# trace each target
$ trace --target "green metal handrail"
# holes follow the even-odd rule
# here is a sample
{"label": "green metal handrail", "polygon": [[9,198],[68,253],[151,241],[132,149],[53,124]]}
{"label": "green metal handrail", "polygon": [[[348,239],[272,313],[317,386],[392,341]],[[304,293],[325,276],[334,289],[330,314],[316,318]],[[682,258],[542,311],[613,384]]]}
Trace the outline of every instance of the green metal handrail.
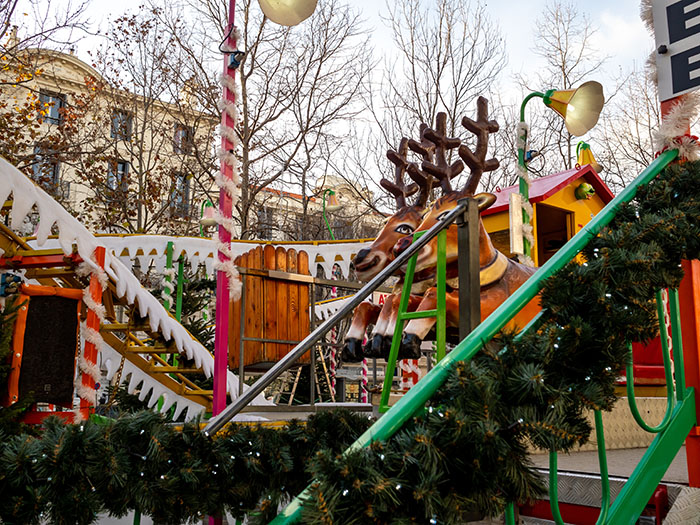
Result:
{"label": "green metal handrail", "polygon": [[[602,496],[601,505],[601,510],[595,525],[603,525],[606,521],[610,505],[610,489],[603,424],[601,411],[595,409],[594,413],[597,445],[598,449],[598,456],[601,478],[601,492]],[[549,456],[549,488],[550,506],[554,520],[557,525],[565,525],[560,512],[558,498],[557,454],[556,450],[551,450]]]}
{"label": "green metal handrail", "polygon": [[[385,370],[385,376],[379,408],[380,413],[386,412],[389,408],[390,393],[405,321],[413,319],[418,319],[432,317],[436,317],[436,355],[438,361],[445,356],[446,338],[446,238],[447,230],[441,230],[437,236],[437,268],[436,273],[437,303],[435,309],[425,310],[418,312],[407,312],[408,302],[410,297],[418,254],[410,258],[407,264],[395,328],[390,351]],[[413,241],[417,241],[426,231],[414,232]]]}
{"label": "green metal handrail", "polygon": [[[637,178],[606,206],[512,295],[503,303],[467,337],[463,340],[383,416],[348,448],[347,452],[366,447],[374,441],[389,439],[411,417],[428,401],[449,376],[457,362],[470,359],[489,341],[526,305],[538,294],[545,280],[567,264],[613,219],[619,206],[633,199],[639,187],[651,181],[678,156],[678,150],[669,150],[659,155]],[[301,514],[301,499],[308,493],[308,489],[293,500],[271,523],[276,524],[297,522]]]}
{"label": "green metal handrail", "polygon": [[[659,321],[660,338],[661,342],[667,393],[667,404],[666,411],[662,420],[658,425],[652,426],[646,423],[640,413],[636,401],[636,397],[634,389],[634,376],[632,354],[632,347],[631,343],[628,344],[629,350],[629,356],[626,368],[626,388],[630,410],[635,420],[640,427],[646,431],[652,433],[657,433],[667,428],[670,422],[675,404],[675,394],[673,380],[673,373],[671,369],[671,362],[668,341],[669,336],[666,324],[664,321],[665,314],[661,291],[656,291],[656,299],[657,313]],[[680,365],[682,369],[682,363]]]}

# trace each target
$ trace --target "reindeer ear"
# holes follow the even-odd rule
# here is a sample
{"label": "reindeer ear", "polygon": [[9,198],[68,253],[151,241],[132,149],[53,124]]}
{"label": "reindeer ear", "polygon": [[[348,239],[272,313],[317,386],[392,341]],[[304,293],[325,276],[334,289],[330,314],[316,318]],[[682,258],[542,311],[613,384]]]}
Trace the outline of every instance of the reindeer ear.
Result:
{"label": "reindeer ear", "polygon": [[488,208],[495,202],[497,198],[494,194],[490,193],[479,193],[473,197],[478,201],[478,208],[480,212]]}

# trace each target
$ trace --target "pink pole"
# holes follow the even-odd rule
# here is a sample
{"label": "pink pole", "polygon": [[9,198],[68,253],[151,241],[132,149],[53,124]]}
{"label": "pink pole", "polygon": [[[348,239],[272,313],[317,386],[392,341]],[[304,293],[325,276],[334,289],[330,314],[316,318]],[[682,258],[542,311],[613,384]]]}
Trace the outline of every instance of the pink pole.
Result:
{"label": "pink pole", "polygon": [[[226,391],[228,364],[229,306],[229,285],[226,273],[222,271],[217,271],[215,334],[215,357],[213,387],[213,403],[212,412],[214,416],[220,413],[226,406]],[[224,217],[228,218],[232,216],[232,201],[222,186],[220,191],[219,204],[220,214]],[[231,49],[235,49],[236,43],[232,34],[234,25],[235,7],[235,0],[229,0],[229,19],[228,28],[229,34],[227,42]],[[231,234],[220,224],[218,228],[218,235],[221,243],[230,246]],[[233,178],[232,167],[221,160],[221,175],[226,181]],[[224,110],[222,114],[222,127],[235,128],[235,120]],[[223,86],[223,97],[227,101],[235,104],[235,93]],[[224,59],[224,68],[223,75],[233,78],[236,70],[228,68],[228,53]],[[234,146],[223,133],[221,146],[224,151],[232,151]],[[219,251],[218,256],[220,261],[224,262],[229,259]]]}
{"label": "pink pole", "polygon": [[[230,302],[228,277],[224,271],[217,271],[215,331],[215,345],[212,412],[214,416],[220,413],[226,406],[226,392],[228,365],[229,306]],[[220,190],[219,203],[219,210],[222,217],[228,218],[232,216],[233,203],[223,186]],[[228,34],[227,43],[230,49],[236,49],[236,43],[232,34],[234,25],[235,9],[235,0],[229,0],[228,25]],[[222,156],[220,168],[223,180],[231,180],[233,176],[232,166],[227,164]],[[224,226],[219,224],[218,231],[219,241],[226,246],[230,246],[231,236]],[[222,112],[221,127],[235,129],[235,121],[224,108]],[[235,69],[228,68],[228,53],[224,57],[223,76],[229,76],[232,80],[235,75]],[[225,83],[223,89],[223,99],[231,103],[235,103],[235,93],[227,88]],[[221,146],[224,152],[233,150],[234,146],[223,132]],[[209,525],[221,525],[223,521],[221,517],[215,517],[209,516]],[[218,255],[220,262],[226,262],[229,258],[219,251]]]}

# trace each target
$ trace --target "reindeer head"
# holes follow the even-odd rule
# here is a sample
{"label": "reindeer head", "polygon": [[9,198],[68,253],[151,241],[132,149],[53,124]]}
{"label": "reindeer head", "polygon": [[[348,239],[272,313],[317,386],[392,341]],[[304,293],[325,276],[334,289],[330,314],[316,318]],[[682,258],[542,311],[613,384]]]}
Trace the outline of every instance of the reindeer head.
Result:
{"label": "reindeer head", "polygon": [[[483,173],[497,169],[500,163],[494,158],[486,160],[489,134],[495,132],[499,129],[498,123],[488,119],[488,101],[480,96],[477,102],[477,121],[464,117],[461,124],[477,136],[477,142],[474,152],[461,142],[459,138],[450,138],[446,136],[446,113],[437,114],[436,130],[426,129],[425,136],[436,145],[435,163],[424,161],[422,165],[423,170],[437,178],[443,191],[442,195],[425,214],[422,221],[417,227],[417,231],[427,230],[453,209],[461,198],[472,197],[478,199],[480,211],[489,207],[497,198],[492,194],[486,193],[474,194]],[[416,272],[435,267],[437,263],[437,239],[435,238],[420,251],[417,259]],[[470,175],[464,187],[458,190],[453,190],[449,181],[464,170],[464,165],[460,159],[448,166],[446,154],[449,150],[458,148],[459,156],[470,169]],[[480,260],[482,265],[487,264],[495,251],[480,219]],[[448,228],[447,239],[447,263],[457,260],[457,228],[454,224]],[[410,237],[398,241],[393,249],[395,256],[407,249],[411,242]]]}
{"label": "reindeer head", "polygon": [[[393,247],[400,238],[411,235],[422,220],[422,215],[432,187],[432,178],[426,174],[414,163],[408,162],[407,157],[409,148],[427,160],[432,160],[435,146],[423,136],[427,126],[421,125],[421,142],[405,138],[401,140],[398,152],[391,150],[387,151],[387,157],[395,166],[395,178],[394,183],[382,177],[380,185],[395,198],[398,210],[394,215],[389,218],[373,243],[368,248],[360,250],[351,263],[359,280],[364,281],[371,279],[389,264],[394,258]],[[402,180],[407,172],[414,182],[407,186]],[[407,204],[407,198],[417,193],[414,204]]]}

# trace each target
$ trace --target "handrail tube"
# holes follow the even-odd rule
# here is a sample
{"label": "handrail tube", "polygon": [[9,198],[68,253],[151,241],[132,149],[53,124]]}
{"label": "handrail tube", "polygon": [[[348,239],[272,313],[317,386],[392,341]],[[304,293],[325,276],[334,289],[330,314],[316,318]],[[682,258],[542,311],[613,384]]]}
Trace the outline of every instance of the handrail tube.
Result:
{"label": "handrail tube", "polygon": [[[432,396],[448,377],[457,362],[471,359],[487,341],[491,340],[513,317],[539,293],[541,283],[567,264],[576,254],[614,218],[618,206],[631,200],[635,197],[638,187],[651,181],[678,156],[678,150],[668,150],[657,157],[635,180],[610,202],[531,277],[503,303],[466,338],[459,343],[445,358],[440,361],[383,416],[348,448],[349,452],[368,446],[372,441],[389,439]],[[299,517],[301,510],[300,497],[305,494],[306,490],[290,503],[271,523],[275,524],[292,523]]]}
{"label": "handrail tube", "polygon": [[371,280],[349,301],[340,308],[337,313],[325,321],[263,375],[241,395],[216,416],[209,420],[203,431],[205,435],[212,435],[217,432],[288,368],[316,343],[338,322],[357,307],[364,299],[383,284],[385,280],[389,277],[442,230],[448,227],[466,207],[466,203],[457,204],[444,218],[432,227],[406,250]]}
{"label": "handrail tube", "polygon": [[[601,410],[595,410],[594,413],[599,465],[601,478],[601,510],[595,525],[601,525],[605,524],[610,506],[610,488],[604,434],[602,415]],[[551,449],[549,455],[549,487],[550,507],[555,525],[565,525],[559,509],[557,464],[558,456],[556,450]]]}
{"label": "handrail tube", "polygon": [[671,363],[670,352],[668,342],[669,336],[667,327],[665,321],[665,307],[663,303],[662,295],[662,291],[656,291],[656,298],[657,316],[659,320],[659,335],[661,343],[666,384],[667,404],[666,411],[662,420],[658,425],[652,426],[646,423],[638,410],[634,388],[634,373],[632,347],[630,342],[628,345],[629,351],[629,355],[626,367],[626,388],[628,399],[628,404],[633,417],[639,426],[648,433],[657,433],[663,431],[670,423],[675,405],[675,396],[673,380],[673,373],[671,369]]}
{"label": "handrail tube", "polygon": [[678,289],[670,289],[669,294],[672,340],[673,346],[673,357],[675,365],[676,388],[677,400],[682,401],[685,394],[686,388],[684,367],[685,363],[683,354],[682,331],[680,313],[679,296]]}

